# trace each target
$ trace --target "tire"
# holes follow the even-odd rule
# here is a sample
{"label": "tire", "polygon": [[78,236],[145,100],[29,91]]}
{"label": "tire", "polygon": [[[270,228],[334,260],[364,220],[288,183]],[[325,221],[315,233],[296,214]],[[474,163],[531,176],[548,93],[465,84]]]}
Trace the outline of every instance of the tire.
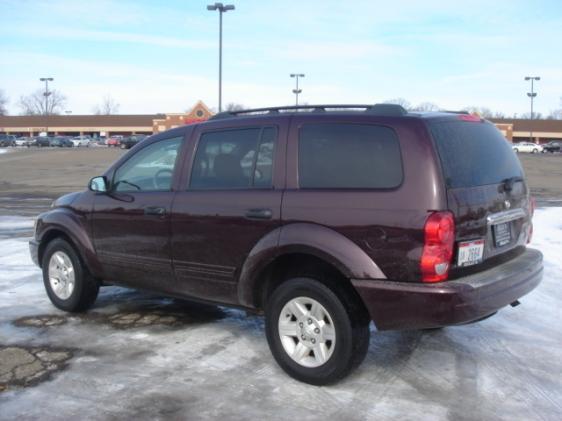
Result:
{"label": "tire", "polygon": [[[42,259],[43,278],[46,291],[49,298],[55,307],[68,312],[80,312],[85,311],[91,307],[96,300],[99,290],[99,284],[91,275],[72,245],[63,239],[57,238],[50,242],[47,246]],[[74,281],[72,284],[72,277],[69,270],[66,271],[62,268],[73,269]],[[56,285],[62,285],[60,289],[56,289]]]}
{"label": "tire", "polygon": [[534,148],[536,149],[533,149],[532,153],[535,154],[539,153],[538,152],[538,149]]}
{"label": "tire", "polygon": [[519,150],[516,148],[515,148],[512,150],[516,153],[519,153]]}
{"label": "tire", "polygon": [[[293,278],[286,281],[276,288],[269,298],[266,309],[266,333],[269,346],[276,361],[285,372],[297,380],[314,385],[323,385],[333,383],[343,378],[362,362],[366,355],[369,343],[369,320],[362,315],[362,311],[357,314],[348,294],[342,291],[335,292],[324,284],[313,278]],[[289,335],[280,336],[280,325],[284,325]],[[301,310],[298,316],[290,308],[296,308]],[[291,350],[296,359],[289,354]]]}

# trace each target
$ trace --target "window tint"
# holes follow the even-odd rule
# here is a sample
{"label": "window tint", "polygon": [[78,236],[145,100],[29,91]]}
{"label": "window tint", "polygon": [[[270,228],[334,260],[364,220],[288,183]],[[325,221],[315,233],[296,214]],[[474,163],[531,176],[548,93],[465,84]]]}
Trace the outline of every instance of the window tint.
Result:
{"label": "window tint", "polygon": [[500,183],[501,181],[514,176],[523,176],[523,172],[518,159],[513,151],[510,143],[506,140],[498,129],[490,123],[486,122],[443,121],[429,123],[430,130],[435,141],[442,165],[447,186],[451,188],[458,188]]}
{"label": "window tint", "polygon": [[299,184],[301,188],[393,188],[399,186],[402,181],[402,164],[398,139],[394,131],[386,127],[370,125],[342,124],[311,124],[301,127],[299,141]]}
{"label": "window tint", "polygon": [[123,192],[150,191],[163,191],[170,190],[173,171],[175,166],[176,159],[183,137],[177,137],[157,142],[138,151],[133,157],[128,160],[116,171],[113,182],[113,190]]}
{"label": "window tint", "polygon": [[238,129],[204,133],[200,138],[195,157],[191,176],[190,187],[194,189],[221,189],[262,188],[271,187],[272,179],[273,156],[276,134],[276,129],[270,128],[258,128]]}

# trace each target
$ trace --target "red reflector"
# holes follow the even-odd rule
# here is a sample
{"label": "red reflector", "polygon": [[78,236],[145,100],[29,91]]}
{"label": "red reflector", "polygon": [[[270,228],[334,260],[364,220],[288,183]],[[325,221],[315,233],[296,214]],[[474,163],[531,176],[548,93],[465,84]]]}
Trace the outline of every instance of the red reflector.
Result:
{"label": "red reflector", "polygon": [[434,212],[428,218],[424,226],[425,236],[425,240],[420,265],[423,282],[439,282],[447,279],[448,277],[453,251],[455,232],[454,218],[451,212]]}
{"label": "red reflector", "polygon": [[459,120],[470,122],[480,122],[482,121],[481,117],[477,116],[478,115],[463,114],[459,114],[458,117]]}

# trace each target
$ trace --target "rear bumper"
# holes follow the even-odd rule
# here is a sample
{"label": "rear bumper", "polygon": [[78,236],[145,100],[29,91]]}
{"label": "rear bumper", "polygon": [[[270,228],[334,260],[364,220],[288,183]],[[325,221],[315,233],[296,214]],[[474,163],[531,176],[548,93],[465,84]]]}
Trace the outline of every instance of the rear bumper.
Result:
{"label": "rear bumper", "polygon": [[483,318],[512,303],[535,288],[541,281],[543,272],[542,255],[539,251],[527,248],[524,253],[510,261],[485,271],[458,279],[434,284],[407,283],[378,280],[352,280],[352,283],[361,297],[369,312],[378,330],[399,329],[420,329],[466,323]]}

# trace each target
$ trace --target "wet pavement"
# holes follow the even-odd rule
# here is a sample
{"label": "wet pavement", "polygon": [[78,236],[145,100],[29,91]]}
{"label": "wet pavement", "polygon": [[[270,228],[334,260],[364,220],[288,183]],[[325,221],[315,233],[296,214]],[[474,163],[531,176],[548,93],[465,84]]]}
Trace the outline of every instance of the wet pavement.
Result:
{"label": "wet pavement", "polygon": [[537,210],[534,244],[545,252],[545,279],[538,289],[522,299],[522,306],[501,310],[496,316],[475,324],[430,331],[376,332],[373,327],[369,351],[365,361],[352,375],[332,387],[315,387],[300,383],[286,376],[272,358],[265,340],[263,318],[228,308],[202,305],[118,287],[103,287],[93,310],[83,314],[68,314],[54,309],[45,295],[40,272],[29,261],[25,231],[31,229],[25,219],[0,219],[0,340],[0,419],[64,420],[69,419],[226,419],[310,420],[341,419],[349,420],[392,419],[494,419],[557,420],[562,412],[562,332],[559,328],[562,272],[559,253],[562,243],[562,209]]}

